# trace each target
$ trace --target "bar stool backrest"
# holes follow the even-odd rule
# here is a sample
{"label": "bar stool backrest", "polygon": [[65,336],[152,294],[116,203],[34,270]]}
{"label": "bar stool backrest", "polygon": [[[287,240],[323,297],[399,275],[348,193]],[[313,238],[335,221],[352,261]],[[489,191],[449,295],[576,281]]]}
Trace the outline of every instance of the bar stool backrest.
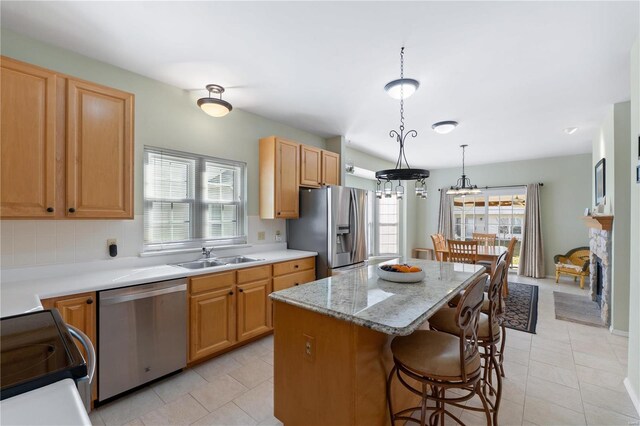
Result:
{"label": "bar stool backrest", "polygon": [[469,241],[448,240],[448,246],[449,250],[448,255],[448,261],[458,263],[470,263],[475,264],[477,261],[478,245],[478,241],[473,240]]}
{"label": "bar stool backrest", "polygon": [[[502,306],[503,304],[501,300],[504,280],[504,276],[506,272],[506,260],[505,262],[506,252],[499,257],[497,265],[491,277],[488,290],[489,306],[488,318],[491,330],[497,329],[494,325],[498,324],[499,315],[502,315]],[[499,338],[499,330],[497,334],[492,337]]]}
{"label": "bar stool backrest", "polygon": [[478,323],[484,295],[484,287],[487,280],[487,275],[483,274],[471,283],[462,296],[456,308],[456,324],[460,330],[459,338],[460,340],[460,357],[461,363],[462,379],[466,381],[469,374],[475,373],[472,371],[467,371],[467,367],[474,357],[478,356]]}

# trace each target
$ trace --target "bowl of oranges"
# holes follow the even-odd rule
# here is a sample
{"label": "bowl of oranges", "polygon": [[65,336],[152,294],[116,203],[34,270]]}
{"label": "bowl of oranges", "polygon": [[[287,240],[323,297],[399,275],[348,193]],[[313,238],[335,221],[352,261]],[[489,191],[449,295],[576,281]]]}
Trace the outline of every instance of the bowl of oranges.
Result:
{"label": "bowl of oranges", "polygon": [[419,267],[406,264],[384,264],[378,266],[376,269],[377,275],[382,279],[389,281],[401,283],[413,283],[422,281],[425,277],[425,272]]}

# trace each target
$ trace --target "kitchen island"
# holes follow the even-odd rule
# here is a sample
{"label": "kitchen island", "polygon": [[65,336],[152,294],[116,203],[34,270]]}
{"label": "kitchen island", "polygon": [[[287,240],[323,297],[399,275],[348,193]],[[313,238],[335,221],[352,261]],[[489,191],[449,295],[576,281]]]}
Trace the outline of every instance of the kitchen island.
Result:
{"label": "kitchen island", "polygon": [[[410,264],[420,266],[426,273],[424,281],[412,284],[400,284],[378,279],[374,265],[271,294],[274,304],[274,415],[286,425],[382,425],[390,424],[386,400],[386,379],[393,363],[389,345],[394,336],[410,334],[425,325],[428,318],[485,271],[481,266],[411,259]],[[415,403],[417,397],[394,382],[394,408],[407,408]]]}

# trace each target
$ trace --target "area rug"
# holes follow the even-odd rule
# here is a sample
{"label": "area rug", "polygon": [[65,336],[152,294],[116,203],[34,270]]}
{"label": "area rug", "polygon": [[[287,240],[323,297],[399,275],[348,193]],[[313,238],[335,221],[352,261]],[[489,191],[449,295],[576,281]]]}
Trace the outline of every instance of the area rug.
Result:
{"label": "area rug", "polygon": [[508,286],[509,290],[509,295],[504,299],[505,303],[505,312],[504,319],[506,327],[516,330],[535,334],[538,314],[538,287],[534,285],[525,284],[514,282],[509,282]]}
{"label": "area rug", "polygon": [[556,319],[573,322],[596,327],[605,327],[601,317],[601,312],[599,304],[591,300],[590,296],[572,294],[554,291],[554,299],[555,315]]}

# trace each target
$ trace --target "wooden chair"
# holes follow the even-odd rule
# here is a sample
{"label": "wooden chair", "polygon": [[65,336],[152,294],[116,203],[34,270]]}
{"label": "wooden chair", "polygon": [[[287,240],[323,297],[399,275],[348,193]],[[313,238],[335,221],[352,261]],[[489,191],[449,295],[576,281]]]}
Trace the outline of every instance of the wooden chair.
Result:
{"label": "wooden chair", "polygon": [[443,250],[446,248],[446,244],[444,236],[441,234],[432,234],[431,237],[434,249],[435,255],[436,260],[440,261],[444,260],[444,256],[441,250]]}
{"label": "wooden chair", "polygon": [[511,265],[514,253],[516,243],[518,241],[516,237],[513,237],[509,242],[507,248],[507,255],[506,259],[507,267],[507,272],[505,273],[503,289],[503,295],[504,297],[508,296],[509,292],[508,285],[508,271]]}
{"label": "wooden chair", "polygon": [[497,235],[495,234],[479,233],[475,233],[475,231],[472,235],[472,239],[478,241],[480,245],[491,246],[495,246]]}
{"label": "wooden chair", "polygon": [[[387,400],[392,426],[398,420],[418,423],[422,425],[443,424],[447,415],[460,424],[465,424],[447,409],[447,405],[470,409],[463,404],[477,395],[483,406],[475,410],[485,412],[487,425],[491,423],[491,409],[480,386],[482,376],[481,357],[478,348],[478,327],[483,297],[483,290],[487,276],[483,274],[470,284],[454,312],[454,323],[459,331],[456,335],[430,330],[419,330],[408,336],[401,336],[394,338],[390,345],[394,364],[387,381]],[[391,395],[391,384],[394,377],[412,393],[421,397],[420,404],[394,413]],[[410,416],[417,412],[421,413],[419,419]],[[457,393],[446,392],[450,389],[457,389]],[[428,401],[433,401],[436,406],[428,406]],[[434,411],[428,418],[427,411]]]}
{"label": "wooden chair", "polygon": [[585,277],[588,277],[590,273],[589,269],[590,261],[590,249],[587,247],[580,247],[571,250],[563,255],[554,255],[554,261],[556,264],[556,283],[558,283],[560,275],[568,275],[574,277],[574,282],[578,278],[580,278],[580,288],[583,289]]}
{"label": "wooden chair", "polygon": [[458,263],[469,263],[473,264],[477,263],[478,241],[468,241],[448,240],[448,261]]}
{"label": "wooden chair", "polygon": [[[493,424],[497,425],[498,415],[502,392],[502,367],[498,359],[499,354],[498,347],[504,335],[503,317],[504,309],[502,298],[502,288],[506,271],[505,254],[500,260],[489,282],[487,293],[487,298],[482,304],[477,336],[478,344],[483,349],[480,353],[483,360],[483,376],[481,382],[481,388],[493,416]],[[466,290],[456,307],[443,307],[432,316],[429,320],[430,329],[458,336],[462,330],[457,326],[456,317],[456,312],[466,295]],[[496,370],[496,384],[493,383],[493,370]]]}

